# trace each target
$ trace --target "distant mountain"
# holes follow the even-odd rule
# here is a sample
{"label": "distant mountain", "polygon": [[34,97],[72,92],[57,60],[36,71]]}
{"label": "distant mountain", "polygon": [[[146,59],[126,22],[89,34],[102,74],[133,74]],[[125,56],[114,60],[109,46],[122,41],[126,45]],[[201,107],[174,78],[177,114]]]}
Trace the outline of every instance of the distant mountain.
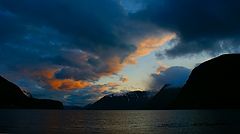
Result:
{"label": "distant mountain", "polygon": [[63,105],[61,102],[52,100],[44,99],[40,99],[32,98],[30,93],[26,91],[21,90],[18,86],[7,80],[1,76],[0,77],[0,108],[21,108],[26,109],[24,108],[35,109],[63,109]]}
{"label": "distant mountain", "polygon": [[130,92],[122,94],[115,94],[107,95],[102,98],[96,102],[90,105],[88,105],[84,108],[89,109],[93,109],[112,110],[123,109],[121,110],[128,109],[142,109],[145,104],[149,101],[151,97],[151,93],[146,91],[132,91],[134,92]]}
{"label": "distant mountain", "polygon": [[64,110],[83,110],[84,108],[79,106],[75,106],[73,105],[74,106],[70,105],[68,106],[64,106]]}
{"label": "distant mountain", "polygon": [[173,102],[176,98],[180,92],[181,90],[181,88],[177,87],[172,87],[171,85],[167,84],[152,98],[151,98],[145,107],[147,109],[169,109],[169,104]]}
{"label": "distant mountain", "polygon": [[201,64],[193,70],[190,76],[179,95],[175,101],[171,105],[172,108],[194,109],[198,109],[229,108],[240,108],[240,54],[229,54],[227,55],[223,55],[205,62]]}

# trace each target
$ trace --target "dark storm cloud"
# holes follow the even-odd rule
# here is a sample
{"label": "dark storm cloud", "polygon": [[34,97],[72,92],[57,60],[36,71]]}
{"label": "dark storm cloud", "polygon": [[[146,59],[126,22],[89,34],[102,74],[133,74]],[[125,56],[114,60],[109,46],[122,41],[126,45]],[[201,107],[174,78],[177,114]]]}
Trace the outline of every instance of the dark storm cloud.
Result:
{"label": "dark storm cloud", "polygon": [[98,79],[99,78],[96,74],[96,72],[94,72],[90,69],[87,69],[83,70],[80,68],[74,68],[70,67],[72,68],[64,68],[57,72],[56,71],[55,77],[59,79],[72,78],[76,80],[81,80],[94,81]]}
{"label": "dark storm cloud", "polygon": [[[46,0],[36,0],[38,1],[26,0],[21,1],[15,0],[11,1],[5,0],[1,0],[0,4],[3,8],[17,15],[23,21],[25,21],[24,25],[44,26],[51,27],[56,30],[63,34],[70,36],[74,41],[71,47],[80,47],[85,50],[101,53],[102,55],[106,54],[101,52],[101,50],[108,49],[124,49],[129,50],[128,46],[124,43],[114,34],[114,30],[122,20],[124,13],[119,5],[115,2],[111,0],[104,0],[100,2],[93,0],[84,0],[78,1],[70,0],[54,0],[50,1]],[[111,7],[111,9],[108,8]]]}
{"label": "dark storm cloud", "polygon": [[[239,42],[230,44],[228,41],[232,42],[236,42],[235,40],[239,38],[240,34],[240,15],[239,17],[240,9],[240,2],[235,0],[203,0],[199,1],[193,0],[186,0],[182,1],[176,0],[151,0],[146,3],[146,8],[133,16],[143,21],[146,20],[149,22],[156,24],[160,27],[176,32],[180,38],[176,46],[166,52],[167,55],[172,56],[184,55],[185,54],[202,52],[203,51],[207,51],[211,53],[213,51],[223,51],[229,47],[239,47]],[[235,49],[227,49],[231,52]]]}
{"label": "dark storm cloud", "polygon": [[1,6],[0,8],[0,43],[8,40],[8,39],[15,34],[20,34],[23,27],[20,25],[14,22],[17,20],[17,19],[15,15],[8,11],[4,10],[1,9]]}
{"label": "dark storm cloud", "polygon": [[[38,1],[26,0],[21,1],[15,0],[11,1],[5,0],[0,0],[0,26],[1,60],[9,71],[9,69],[16,71],[24,68],[34,70],[55,67],[59,67],[63,70],[58,71],[57,77],[62,79],[74,77],[76,79],[94,80],[98,79],[97,73],[103,73],[108,71],[105,62],[115,56],[116,56],[122,59],[136,48],[132,45],[127,43],[123,36],[124,30],[119,28],[122,22],[127,20],[125,15],[126,15],[119,3],[115,1],[109,0],[97,1],[99,0],[83,0],[79,1],[71,0],[54,0],[50,1],[46,0],[36,0]],[[75,75],[71,76],[63,75],[64,72],[68,72]],[[71,73],[73,69],[77,72]],[[119,34],[121,30],[121,35]]]}
{"label": "dark storm cloud", "polygon": [[190,74],[191,70],[188,69],[184,67],[174,66],[169,68],[164,71],[162,71],[158,74],[152,74],[152,80],[150,86],[151,89],[158,90],[162,88],[165,84],[169,84],[173,86],[180,87],[184,85]]}
{"label": "dark storm cloud", "polygon": [[[54,77],[61,79],[68,79],[94,81],[99,79],[102,76],[114,74],[121,70],[123,66],[121,63],[128,55],[136,50],[136,46],[133,45],[135,41],[150,34],[153,35],[155,33],[159,34],[159,29],[152,25],[131,19],[128,14],[119,1],[111,0],[104,0],[100,1],[96,0],[83,0],[79,1],[71,0],[35,0],[25,0],[21,1],[15,0],[10,1],[6,0],[0,0],[1,19],[6,20],[1,27],[5,27],[7,29],[1,32],[1,40],[6,40],[1,43],[1,59],[8,70],[12,69],[12,71],[21,72],[23,68],[25,69],[37,71],[52,68],[59,68]],[[19,31],[19,35],[15,33]]]}

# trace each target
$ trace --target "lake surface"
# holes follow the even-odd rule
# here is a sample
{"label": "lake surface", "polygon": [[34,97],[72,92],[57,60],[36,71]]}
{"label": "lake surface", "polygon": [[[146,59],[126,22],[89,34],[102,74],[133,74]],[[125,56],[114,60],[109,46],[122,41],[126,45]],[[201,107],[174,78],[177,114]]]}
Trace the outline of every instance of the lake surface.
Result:
{"label": "lake surface", "polygon": [[163,134],[168,133],[193,134],[204,133],[215,134],[224,133],[240,133],[240,110],[152,110],[154,111],[131,110],[99,111],[89,111],[81,110],[83,111],[73,110],[0,110],[0,132],[3,133],[66,133],[109,133],[118,134],[133,133],[161,133]]}

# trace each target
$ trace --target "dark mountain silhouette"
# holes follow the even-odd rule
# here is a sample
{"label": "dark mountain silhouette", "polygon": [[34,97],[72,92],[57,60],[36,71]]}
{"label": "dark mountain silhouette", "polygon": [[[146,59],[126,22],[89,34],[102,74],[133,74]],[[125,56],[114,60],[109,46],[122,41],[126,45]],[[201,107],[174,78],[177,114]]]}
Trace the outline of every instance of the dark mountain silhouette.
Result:
{"label": "dark mountain silhouette", "polygon": [[[61,102],[52,100],[44,99],[40,99],[32,98],[30,94],[29,96],[29,93],[25,91],[23,91],[16,85],[7,80],[1,76],[0,77],[0,108],[20,108],[39,109],[61,109],[63,108],[63,104]],[[24,94],[28,94],[28,96],[26,95]]]}
{"label": "dark mountain silhouette", "polygon": [[185,85],[181,88],[176,88],[166,85],[152,98],[148,95],[148,92],[135,91],[120,95],[108,95],[93,104],[87,106],[86,109],[219,109],[230,108],[228,109],[240,108],[240,83],[239,79],[240,75],[240,54],[227,54],[215,58],[205,62],[194,68]]}
{"label": "dark mountain silhouette", "polygon": [[149,101],[151,95],[150,95],[151,93],[144,91],[132,91],[134,92],[130,92],[123,94],[115,94],[107,95],[102,98],[93,104],[88,105],[84,108],[89,109],[93,109],[112,110],[123,109],[121,110],[128,109],[142,109],[145,104]]}
{"label": "dark mountain silhouette", "polygon": [[203,109],[226,108],[240,108],[240,83],[239,79],[240,75],[240,54],[229,54],[227,55],[223,55],[205,62],[201,64],[193,70],[190,76],[176,100],[171,104],[171,107],[176,109],[180,108],[187,109]]}
{"label": "dark mountain silhouette", "polygon": [[145,107],[147,109],[168,109],[169,104],[174,100],[175,100],[178,94],[180,93],[181,89],[182,88],[174,87],[170,86],[172,85],[166,84],[153,98],[149,100],[149,101]]}

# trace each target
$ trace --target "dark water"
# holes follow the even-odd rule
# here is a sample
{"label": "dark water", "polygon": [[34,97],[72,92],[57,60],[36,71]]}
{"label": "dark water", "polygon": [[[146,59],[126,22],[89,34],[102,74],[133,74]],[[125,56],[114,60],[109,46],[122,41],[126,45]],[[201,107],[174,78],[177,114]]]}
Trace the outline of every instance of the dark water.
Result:
{"label": "dark water", "polygon": [[163,133],[161,134],[170,133],[180,133],[184,134],[188,133],[190,134],[199,133],[203,134],[207,133],[211,134],[228,133],[240,133],[240,110],[193,110],[176,110],[168,111],[170,110],[150,111],[96,111],[54,110],[0,110],[0,132],[3,133],[66,133],[111,133],[115,134],[118,133],[122,134],[129,133]]}

